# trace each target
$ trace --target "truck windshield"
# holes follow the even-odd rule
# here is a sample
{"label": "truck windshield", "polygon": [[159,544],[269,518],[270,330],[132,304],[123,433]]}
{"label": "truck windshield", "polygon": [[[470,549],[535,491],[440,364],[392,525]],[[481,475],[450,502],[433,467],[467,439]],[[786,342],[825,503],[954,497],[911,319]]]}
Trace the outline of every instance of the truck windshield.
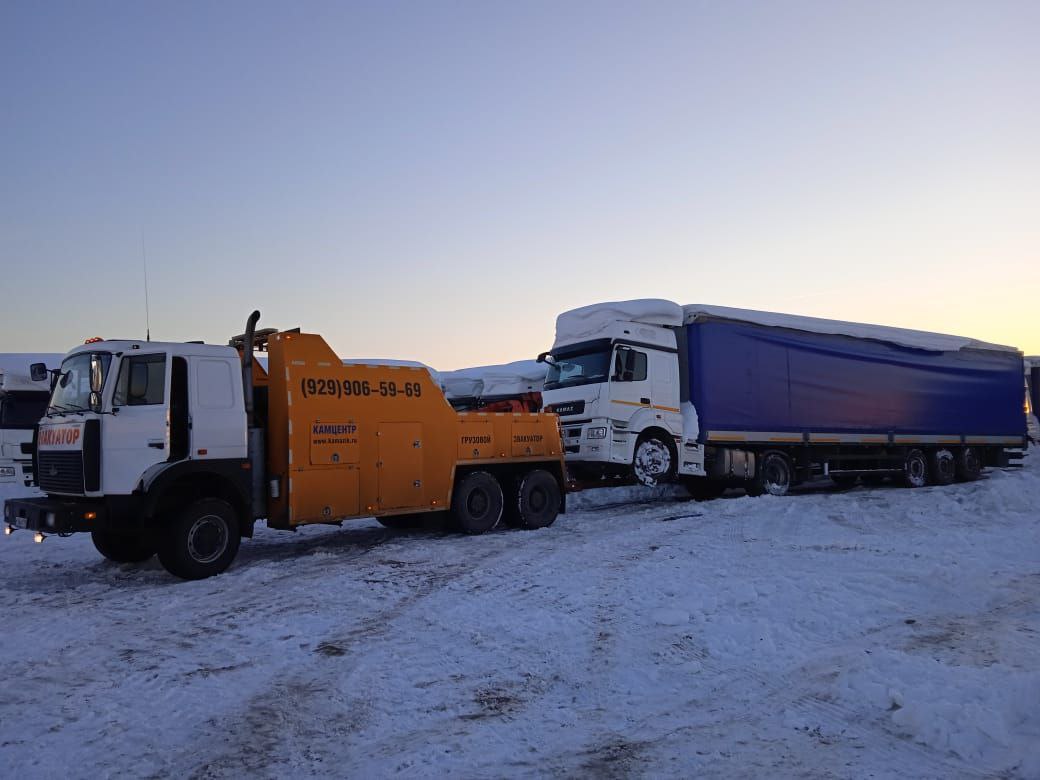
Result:
{"label": "truck windshield", "polygon": [[607,349],[555,357],[555,362],[549,365],[543,389],[548,390],[604,382],[608,379],[611,351]]}
{"label": "truck windshield", "polygon": [[102,387],[107,379],[111,360],[111,353],[83,352],[66,358],[63,362],[58,380],[51,395],[50,404],[47,410],[48,414],[69,411],[83,411],[89,408],[90,388],[91,354],[99,355],[101,361]]}

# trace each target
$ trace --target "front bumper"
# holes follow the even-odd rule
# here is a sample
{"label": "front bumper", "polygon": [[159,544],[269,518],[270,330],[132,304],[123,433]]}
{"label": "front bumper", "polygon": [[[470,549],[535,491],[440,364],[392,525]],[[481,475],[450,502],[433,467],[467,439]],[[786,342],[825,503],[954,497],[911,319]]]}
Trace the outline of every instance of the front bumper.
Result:
{"label": "front bumper", "polygon": [[93,531],[105,525],[108,519],[108,513],[104,505],[72,500],[68,501],[48,498],[35,498],[33,499],[15,499],[7,500],[4,505],[4,521],[13,528],[30,530],[53,534],[62,534]]}

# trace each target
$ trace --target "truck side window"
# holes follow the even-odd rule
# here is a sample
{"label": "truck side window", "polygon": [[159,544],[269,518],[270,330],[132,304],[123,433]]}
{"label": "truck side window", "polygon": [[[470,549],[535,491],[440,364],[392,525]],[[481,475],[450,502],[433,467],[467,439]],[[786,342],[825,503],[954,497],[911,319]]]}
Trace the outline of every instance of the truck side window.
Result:
{"label": "truck side window", "polygon": [[234,405],[234,400],[231,369],[226,361],[209,359],[199,359],[197,365],[197,402],[200,409],[231,409]]}
{"label": "truck side window", "polygon": [[165,368],[166,358],[165,354],[152,354],[124,358],[121,363],[119,374],[113,396],[113,406],[151,405],[165,403]]}
{"label": "truck side window", "polygon": [[647,354],[631,349],[619,349],[616,354],[613,381],[624,382],[643,381],[647,379]]}

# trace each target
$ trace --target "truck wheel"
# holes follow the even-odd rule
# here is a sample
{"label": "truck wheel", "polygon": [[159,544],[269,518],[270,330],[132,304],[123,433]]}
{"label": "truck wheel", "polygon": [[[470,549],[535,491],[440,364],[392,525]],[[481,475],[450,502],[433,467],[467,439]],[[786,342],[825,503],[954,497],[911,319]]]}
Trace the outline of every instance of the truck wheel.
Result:
{"label": "truck wheel", "polygon": [[978,479],[981,475],[982,467],[978,452],[975,448],[969,447],[965,447],[960,452],[956,460],[955,471],[957,479],[961,481],[973,481]]}
{"label": "truck wheel", "polygon": [[645,435],[638,440],[633,457],[632,470],[637,481],[641,484],[652,487],[672,480],[675,472],[675,463],[676,459],[673,447],[670,442],[662,439],[660,435],[651,433]]}
{"label": "truck wheel", "polygon": [[943,447],[931,453],[929,459],[929,478],[933,484],[944,486],[954,482],[956,474],[956,460],[953,452]]}
{"label": "truck wheel", "polygon": [[236,555],[240,544],[239,523],[235,512],[229,503],[221,499],[205,498],[191,503],[180,511],[166,529],[158,551],[159,560],[168,572],[183,579],[195,580],[213,576],[226,570]]}
{"label": "truck wheel", "polygon": [[559,511],[561,495],[559,485],[551,473],[541,469],[536,469],[522,476],[520,480],[515,494],[516,504],[516,526],[526,529],[536,529],[550,526],[555,520]]}
{"label": "truck wheel", "polygon": [[764,454],[758,462],[755,475],[746,488],[747,495],[758,496],[765,494],[780,496],[786,495],[790,489],[793,475],[790,461],[784,453],[778,452],[770,452]]}
{"label": "truck wheel", "polygon": [[925,455],[920,449],[912,449],[908,453],[904,462],[904,467],[902,477],[904,487],[914,488],[921,487],[927,484],[928,478],[928,463]]}
{"label": "truck wheel", "polygon": [[140,563],[149,559],[156,553],[156,545],[153,539],[145,536],[135,535],[123,535],[102,531],[92,531],[91,536],[94,546],[101,555],[111,561],[119,563]]}
{"label": "truck wheel", "polygon": [[451,513],[461,531],[468,534],[481,534],[496,528],[503,514],[504,501],[502,489],[496,479],[489,472],[477,471],[464,476],[457,484],[453,493]]}

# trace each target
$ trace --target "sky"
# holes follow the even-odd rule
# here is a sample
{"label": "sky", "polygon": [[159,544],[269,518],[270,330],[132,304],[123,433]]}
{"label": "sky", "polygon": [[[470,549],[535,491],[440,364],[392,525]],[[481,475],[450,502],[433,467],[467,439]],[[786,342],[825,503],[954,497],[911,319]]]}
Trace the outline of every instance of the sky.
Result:
{"label": "sky", "polygon": [[953,333],[1040,351],[1040,2],[262,2],[33,3],[7,0],[0,13],[0,352],[65,351],[89,337],[144,337],[146,258],[151,338],[224,343],[258,307],[262,325],[321,333],[342,357],[414,358],[442,370],[530,358],[551,345],[557,313],[599,301],[649,297],[777,311]]}

